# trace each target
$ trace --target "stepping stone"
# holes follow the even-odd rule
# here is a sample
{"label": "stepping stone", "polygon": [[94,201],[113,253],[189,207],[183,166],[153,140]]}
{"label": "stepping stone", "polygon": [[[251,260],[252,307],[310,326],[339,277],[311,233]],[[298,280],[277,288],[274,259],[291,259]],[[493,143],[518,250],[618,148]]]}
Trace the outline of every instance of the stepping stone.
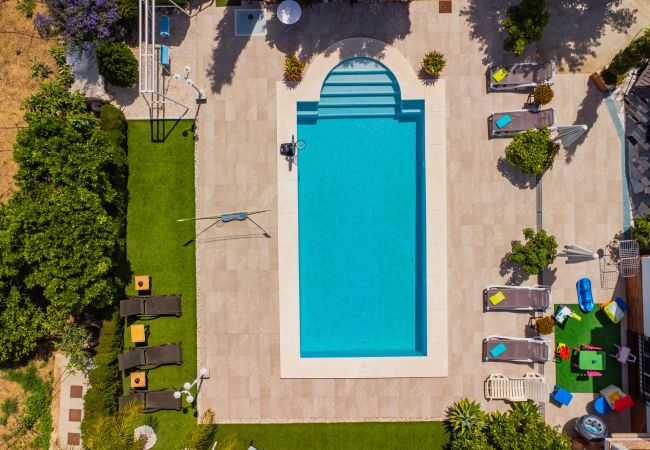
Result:
{"label": "stepping stone", "polygon": [[80,439],[80,433],[73,433],[69,432],[67,436],[67,445],[80,445],[81,440]]}
{"label": "stepping stone", "polygon": [[452,1],[450,0],[439,0],[439,13],[451,13],[452,11]]}
{"label": "stepping stone", "polygon": [[69,412],[69,421],[72,422],[81,422],[81,420],[82,410],[78,409],[70,409]]}
{"label": "stepping stone", "polygon": [[644,191],[645,188],[643,184],[638,181],[634,179],[631,179],[630,182],[632,186],[633,192],[636,194],[638,194]]}
{"label": "stepping stone", "polygon": [[82,398],[83,396],[83,386],[77,385],[71,385],[70,390],[70,398]]}

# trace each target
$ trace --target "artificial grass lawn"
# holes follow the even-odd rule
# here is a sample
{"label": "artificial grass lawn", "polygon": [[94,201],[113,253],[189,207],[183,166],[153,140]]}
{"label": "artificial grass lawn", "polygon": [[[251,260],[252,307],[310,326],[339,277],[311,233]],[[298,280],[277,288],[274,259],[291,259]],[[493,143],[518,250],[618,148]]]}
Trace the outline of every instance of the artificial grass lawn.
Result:
{"label": "artificial grass lawn", "polygon": [[281,450],[309,448],[311,450],[372,450],[398,450],[442,449],[450,441],[442,422],[385,422],[383,423],[341,423],[299,424],[236,424],[238,425],[222,424],[218,426],[217,441],[221,443],[230,436],[234,435],[239,443],[244,450],[252,440],[255,447],[261,450]]}
{"label": "artificial grass lawn", "polygon": [[[193,120],[166,121],[163,127],[149,121],[128,121],[129,201],[127,219],[127,255],[133,274],[151,276],[151,294],[179,293],[182,297],[182,316],[128,321],[125,328],[125,347],[131,346],[129,326],[134,323],[142,323],[148,326],[147,346],[167,343],[181,343],[183,364],[164,366],[148,371],[147,389],[169,388],[180,389],[185,381],[192,381],[196,376],[196,300],[195,247],[193,242],[185,245],[194,235],[194,222],[176,222],[180,218],[193,217],[195,213],[194,164]],[[157,425],[158,448],[183,448],[183,439],[196,420],[193,408],[185,408],[182,412],[164,411],[148,414]],[[124,378],[124,390],[128,393],[130,380],[128,376]],[[128,295],[136,295],[133,284],[128,287]],[[184,399],[183,406],[188,406]]]}
{"label": "artificial grass lawn", "polygon": [[[608,354],[615,354],[616,349],[614,344],[620,344],[620,324],[613,324],[597,304],[591,313],[583,314],[577,304],[567,305],[582,318],[581,322],[572,318],[567,319],[564,325],[555,327],[555,339],[556,345],[561,342],[567,344],[570,348],[575,347],[579,348],[580,344],[590,344],[601,348]],[[571,362],[577,363],[577,354],[571,360],[556,362],[556,384],[574,393],[590,393],[597,392],[611,384],[621,387],[622,371],[620,364],[610,357],[606,357],[606,366],[602,377],[587,377],[577,368],[572,366]]]}

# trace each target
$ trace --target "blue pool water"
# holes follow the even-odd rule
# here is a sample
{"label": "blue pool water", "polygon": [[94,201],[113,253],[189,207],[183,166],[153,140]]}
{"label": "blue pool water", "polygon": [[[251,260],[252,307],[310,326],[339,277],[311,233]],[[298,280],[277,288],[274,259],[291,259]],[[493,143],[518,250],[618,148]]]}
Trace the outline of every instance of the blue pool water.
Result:
{"label": "blue pool water", "polygon": [[300,345],[302,357],[415,356],[426,355],[426,250],[423,108],[423,101],[401,101],[398,82],[387,68],[370,59],[357,58],[338,65],[328,76],[323,85],[320,102],[299,102],[298,107],[298,137],[306,142],[306,148],[298,153],[298,172],[300,283]]}
{"label": "blue pool water", "polygon": [[235,36],[255,36],[266,35],[267,29],[266,20],[264,14],[264,10],[258,9],[240,9],[235,11],[236,20],[235,21]]}

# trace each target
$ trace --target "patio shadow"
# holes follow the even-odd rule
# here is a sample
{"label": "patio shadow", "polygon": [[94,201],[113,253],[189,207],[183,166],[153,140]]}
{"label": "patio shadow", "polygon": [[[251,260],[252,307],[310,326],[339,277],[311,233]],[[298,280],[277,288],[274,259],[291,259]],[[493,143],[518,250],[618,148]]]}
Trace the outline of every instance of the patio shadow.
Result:
{"label": "patio shadow", "polygon": [[530,277],[518,264],[513,263],[508,259],[509,253],[502,258],[500,263],[499,272],[500,276],[504,277],[509,275],[509,278],[506,282],[507,285],[520,285]]}
{"label": "patio shadow", "polygon": [[603,93],[600,92],[596,87],[593,82],[588,81],[588,90],[578,109],[574,123],[574,124],[587,125],[587,131],[583,134],[570,146],[565,148],[565,160],[568,164],[571,162],[578,148],[585,140],[589,132],[598,118],[598,114],[597,110],[604,99]]}
{"label": "patio shadow", "polygon": [[527,175],[523,173],[517,168],[510,165],[504,157],[500,157],[497,162],[497,168],[504,178],[505,178],[513,185],[520,189],[534,189],[537,185],[537,177]]}

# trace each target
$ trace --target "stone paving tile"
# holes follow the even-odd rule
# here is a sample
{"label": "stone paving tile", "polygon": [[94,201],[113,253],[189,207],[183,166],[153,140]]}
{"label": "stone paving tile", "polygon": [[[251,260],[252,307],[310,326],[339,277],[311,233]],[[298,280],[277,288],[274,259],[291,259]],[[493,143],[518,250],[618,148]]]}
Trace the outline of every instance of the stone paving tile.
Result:
{"label": "stone paving tile", "polygon": [[[487,117],[493,112],[522,108],[528,95],[517,93],[485,93],[486,52],[492,51],[471,36],[470,26],[461,12],[469,7],[470,0],[454,0],[451,14],[438,14],[438,2],[415,2],[407,6],[382,3],[365,6],[364,14],[344,3],[317,5],[305,11],[300,23],[287,34],[271,17],[267,37],[234,37],[232,8],[208,8],[192,18],[189,30],[178,48],[172,48],[173,71],[191,63],[195,81],[208,92],[208,101],[198,109],[197,176],[197,215],[234,210],[277,209],[275,83],[281,78],[283,54],[295,52],[307,62],[335,42],[348,37],[366,36],[388,42],[404,54],[417,72],[423,53],[435,49],[446,54],[447,178],[449,377],[444,379],[310,380],[280,379],[278,298],[277,219],[274,211],[255,216],[272,237],[266,240],[250,223],[232,223],[204,234],[198,241],[198,365],[211,368],[211,375],[199,397],[199,409],[212,408],[221,422],[339,420],[442,417],[450,403],[466,396],[483,402],[487,409],[505,409],[505,403],[483,401],[483,381],[492,371],[519,377],[532,366],[481,362],[481,340],[489,334],[524,336],[528,314],[482,313],[482,290],[486,285],[504,282],[509,277],[498,272],[501,260],[524,227],[535,226],[535,181],[517,174],[500,162],[508,139],[487,139]],[[543,181],[544,224],[562,244],[573,243],[596,249],[605,245],[622,226],[620,149],[606,107],[588,86],[586,75],[558,75],[553,105],[562,124],[585,123],[590,127],[585,141],[570,153],[562,153]],[[568,267],[558,260],[553,285],[555,301],[575,302],[575,280],[588,275],[598,288],[599,272],[597,263]],[[611,57],[626,35],[607,32],[601,39],[602,47],[585,61],[584,73]],[[579,398],[572,410],[547,407],[547,420],[562,425],[585,407],[587,400]],[[173,84],[169,92],[190,106],[188,118],[197,113],[190,91]],[[127,115],[135,118],[146,114],[141,98],[125,103]],[[649,13],[638,1],[625,1],[623,6],[638,7],[641,20]],[[595,289],[597,299],[607,299],[613,291]],[[548,382],[555,382],[552,364],[545,369]],[[494,45],[501,45],[502,36],[495,32]]]}

